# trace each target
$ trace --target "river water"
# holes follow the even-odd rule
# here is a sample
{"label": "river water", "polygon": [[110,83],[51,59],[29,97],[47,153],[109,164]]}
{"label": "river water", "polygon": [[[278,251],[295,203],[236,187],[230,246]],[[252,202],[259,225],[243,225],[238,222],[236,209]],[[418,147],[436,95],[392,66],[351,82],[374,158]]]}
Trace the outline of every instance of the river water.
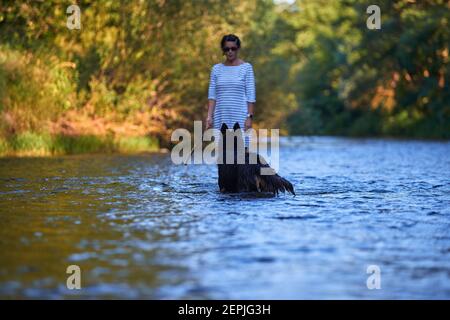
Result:
{"label": "river water", "polygon": [[[217,167],[209,165],[176,166],[172,164],[169,154],[117,155],[79,155],[48,158],[0,158],[0,298],[117,298],[186,299],[450,299],[450,142],[383,139],[354,139],[323,137],[289,137],[281,140],[279,173],[294,184],[297,195],[220,194],[217,185]],[[81,270],[81,290],[69,290],[66,285],[68,265],[78,265]],[[379,279],[379,289],[369,289],[367,283],[371,284],[375,276]]]}

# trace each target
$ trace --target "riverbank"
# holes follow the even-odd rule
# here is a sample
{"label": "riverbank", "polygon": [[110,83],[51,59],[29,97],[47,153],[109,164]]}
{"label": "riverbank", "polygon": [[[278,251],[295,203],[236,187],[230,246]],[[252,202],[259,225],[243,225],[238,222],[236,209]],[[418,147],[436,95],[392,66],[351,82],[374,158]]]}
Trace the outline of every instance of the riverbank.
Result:
{"label": "riverbank", "polygon": [[[81,135],[73,135],[59,134],[55,135],[26,132],[17,135],[8,141],[0,136],[0,158],[13,157],[45,157],[80,154],[106,154],[111,153],[130,154],[134,154],[150,152],[161,152],[165,153],[169,151],[167,148],[162,148],[159,143],[157,138],[148,136],[127,137],[101,136],[89,134]],[[301,135],[297,136],[290,136],[290,138],[300,137],[321,138],[349,138],[358,140],[371,139],[377,140],[382,139],[387,141],[448,142],[450,139],[441,139],[422,137],[388,136],[368,136],[316,135]]]}
{"label": "riverbank", "polygon": [[0,158],[5,157],[40,157],[90,153],[128,153],[155,152],[160,151],[159,143],[156,138],[147,136],[127,137],[118,137],[111,135],[107,136],[85,135],[72,136],[62,134],[52,135],[48,133],[41,133],[25,132],[14,136],[9,140],[0,137]]}

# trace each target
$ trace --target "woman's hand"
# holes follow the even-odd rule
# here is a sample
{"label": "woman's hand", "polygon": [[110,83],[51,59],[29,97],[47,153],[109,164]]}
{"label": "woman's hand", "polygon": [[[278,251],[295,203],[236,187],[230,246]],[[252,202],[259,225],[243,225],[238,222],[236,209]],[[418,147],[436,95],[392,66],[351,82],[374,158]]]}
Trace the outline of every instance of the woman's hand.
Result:
{"label": "woman's hand", "polygon": [[213,122],[212,117],[208,116],[206,120],[206,129],[209,129],[213,127]]}
{"label": "woman's hand", "polygon": [[252,128],[252,119],[248,117],[245,122],[245,131],[246,131],[251,128]]}

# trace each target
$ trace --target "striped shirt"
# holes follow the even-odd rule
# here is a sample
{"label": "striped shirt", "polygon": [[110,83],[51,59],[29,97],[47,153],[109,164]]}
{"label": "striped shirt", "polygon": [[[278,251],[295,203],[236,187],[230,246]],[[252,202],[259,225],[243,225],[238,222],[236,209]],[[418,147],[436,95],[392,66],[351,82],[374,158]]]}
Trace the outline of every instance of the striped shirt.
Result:
{"label": "striped shirt", "polygon": [[[214,128],[220,130],[222,123],[226,123],[229,128],[232,128],[237,121],[242,129],[245,127],[245,122],[248,112],[247,102],[256,102],[255,80],[253,67],[248,61],[236,66],[226,66],[222,63],[215,64],[211,69],[208,93],[208,99],[216,100],[216,104],[213,119]],[[249,141],[247,136],[244,144],[248,146]]]}

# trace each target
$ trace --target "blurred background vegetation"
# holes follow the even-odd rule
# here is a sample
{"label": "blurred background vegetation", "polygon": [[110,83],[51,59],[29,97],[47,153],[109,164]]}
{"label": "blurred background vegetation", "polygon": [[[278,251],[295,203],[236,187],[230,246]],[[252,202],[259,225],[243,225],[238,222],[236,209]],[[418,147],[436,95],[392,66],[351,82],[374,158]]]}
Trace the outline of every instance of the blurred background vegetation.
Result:
{"label": "blurred background vegetation", "polygon": [[[282,134],[301,135],[391,136],[450,139],[449,36],[450,3],[445,0],[383,0],[371,1],[349,0],[300,0],[287,2],[267,0],[138,0],[66,1],[0,1],[0,155],[40,155],[114,151],[127,152],[157,150],[162,147],[169,147],[171,130],[180,127],[193,128],[193,120],[204,120],[207,106],[207,88],[211,66],[224,60],[219,45],[222,36],[232,32],[242,39],[241,58],[252,63],[255,71],[257,90],[255,127],[280,128]],[[366,27],[367,7],[376,3],[381,9],[381,30],[370,30]],[[67,6],[77,3],[81,10],[81,30],[67,29]]]}

